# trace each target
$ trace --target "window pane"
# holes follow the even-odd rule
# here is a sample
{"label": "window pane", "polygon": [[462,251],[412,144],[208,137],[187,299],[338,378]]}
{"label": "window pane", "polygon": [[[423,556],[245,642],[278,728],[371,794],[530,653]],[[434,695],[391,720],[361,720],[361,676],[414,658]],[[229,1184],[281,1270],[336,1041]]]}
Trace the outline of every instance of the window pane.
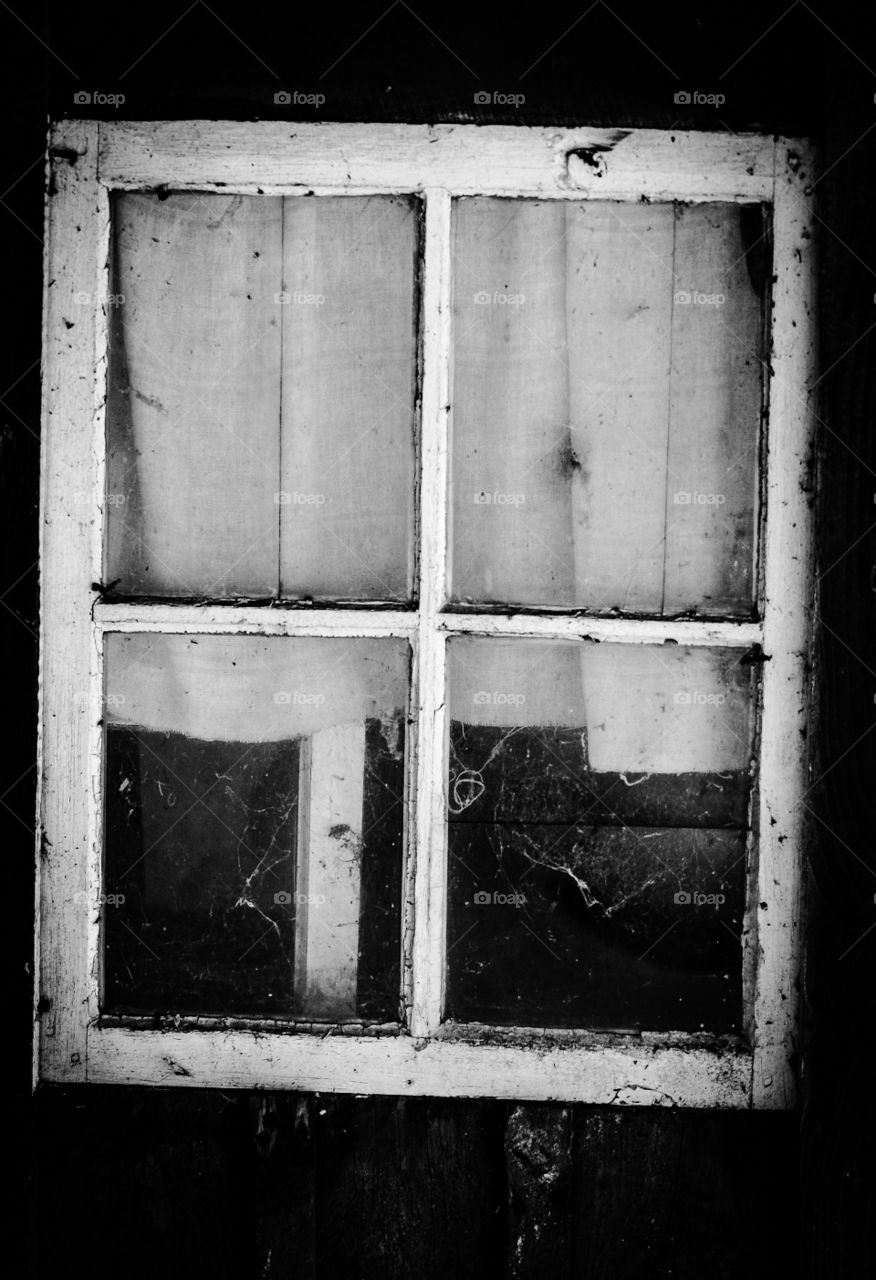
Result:
{"label": "window pane", "polygon": [[276,198],[175,193],[165,197],[131,192],[113,199],[113,280],[108,408],[107,578],[121,594],[397,599],[409,597],[412,565],[417,203],[400,197]]}
{"label": "window pane", "polygon": [[401,890],[404,819],[404,732],[409,662],[406,642],[391,639],[283,638],[114,634],[107,637],[104,965],[104,1009],[136,1012],[270,1015],[308,1019],[386,1021],[398,1018]]}
{"label": "window pane", "polygon": [[748,614],[752,610],[757,446],[761,413],[764,269],[761,261],[764,227],[761,207],[465,198],[454,204],[453,458],[452,599],[461,603],[493,602],[653,613]]}
{"label": "window pane", "polygon": [[740,650],[462,638],[450,641],[449,902],[446,1014],[452,1019],[509,1025],[735,1032],[741,1019],[741,933],[744,908],[754,689],[751,666],[741,662]]}
{"label": "window pane", "polygon": [[125,192],[113,199],[113,300],[110,310],[111,344],[107,410],[107,582],[116,581],[118,592],[181,596],[270,595],[276,582],[277,509],[273,496],[279,488],[279,388],[281,333],[275,295],[281,287],[282,202],[274,199],[180,193],[166,196]]}
{"label": "window pane", "polygon": [[418,249],[417,201],[404,198],[358,197],[309,199],[301,197],[284,202],[285,283],[289,300],[283,315],[281,586],[283,596],[402,600],[411,595],[414,477],[413,410],[416,393],[416,260]]}

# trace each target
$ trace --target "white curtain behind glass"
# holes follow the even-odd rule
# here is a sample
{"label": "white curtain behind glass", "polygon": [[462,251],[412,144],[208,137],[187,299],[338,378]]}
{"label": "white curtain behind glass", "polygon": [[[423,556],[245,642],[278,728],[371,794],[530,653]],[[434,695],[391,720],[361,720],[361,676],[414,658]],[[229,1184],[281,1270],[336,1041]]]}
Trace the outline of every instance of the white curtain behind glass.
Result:
{"label": "white curtain behind glass", "polygon": [[747,614],[752,600],[757,438],[761,411],[762,304],[747,267],[743,214],[735,205],[632,205],[613,202],[525,201],[475,198],[456,201],[454,221],[453,462],[452,580],[454,597],[467,603],[514,603],[650,613]]}
{"label": "white curtain behind glass", "polygon": [[415,201],[390,197],[274,198],[173,193],[166,197],[127,193],[114,200],[114,297],[108,407],[108,510],[107,577],[121,594],[222,597],[278,595],[335,599],[404,599],[409,593],[412,562],[417,214]]}

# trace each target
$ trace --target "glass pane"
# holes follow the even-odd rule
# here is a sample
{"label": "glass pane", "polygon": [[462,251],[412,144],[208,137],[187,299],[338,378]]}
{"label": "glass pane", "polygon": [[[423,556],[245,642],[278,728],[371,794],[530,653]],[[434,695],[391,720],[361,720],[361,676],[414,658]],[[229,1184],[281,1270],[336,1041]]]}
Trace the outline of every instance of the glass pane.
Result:
{"label": "glass pane", "polygon": [[404,824],[404,734],[409,662],[407,642],[393,639],[287,638],[111,634],[106,646],[104,1009],[143,1013],[269,1015],[321,1020],[395,1021],[398,1017],[401,892]]}
{"label": "glass pane", "polygon": [[764,220],[760,207],[464,198],[454,203],[453,243],[454,277],[451,596],[458,603],[512,603],[651,613],[750,614],[753,603],[757,444],[762,405],[762,374],[764,265],[750,245],[763,249]]}
{"label": "glass pane", "polygon": [[405,599],[411,594],[418,202],[396,197],[317,198],[123,193],[113,200],[113,292],[110,297],[106,578],[120,594],[211,597],[280,595],[332,599]]}
{"label": "glass pane", "polygon": [[449,641],[449,678],[451,717],[448,794],[449,894],[446,1016],[453,1019],[504,1025],[731,1032],[739,1029],[741,1016],[741,934],[745,895],[754,681],[740,650],[459,638]]}
{"label": "glass pane", "polygon": [[280,285],[282,253],[282,201],[254,197],[175,193],[163,198],[155,194],[123,193],[113,199],[113,281],[107,415],[107,577],[120,593],[183,596],[270,595],[276,588],[279,467],[280,310],[275,301]]}
{"label": "glass pane", "polygon": [[413,567],[414,409],[416,394],[416,280],[418,244],[418,202],[407,197],[288,198],[284,218],[285,274],[288,303],[283,309],[281,588],[283,596],[398,600],[410,597]]}

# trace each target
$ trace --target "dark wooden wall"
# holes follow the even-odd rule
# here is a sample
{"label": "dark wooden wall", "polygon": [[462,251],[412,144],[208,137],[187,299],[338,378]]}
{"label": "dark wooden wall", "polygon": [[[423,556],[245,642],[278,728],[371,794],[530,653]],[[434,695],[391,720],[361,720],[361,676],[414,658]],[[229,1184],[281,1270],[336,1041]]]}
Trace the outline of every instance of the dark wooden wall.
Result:
{"label": "dark wooden wall", "polygon": [[[16,1275],[265,1277],[573,1276],[604,1280],[757,1276],[855,1280],[872,1273],[874,1150],[872,1042],[876,883],[873,830],[876,663],[873,580],[876,473],[876,259],[873,205],[876,165],[876,55],[865,8],[843,3],[710,5],[537,7],[533,13],[503,4],[370,3],[352,7],[164,3],[133,7],[12,1],[0,11],[6,57],[2,199],[4,327],[2,358],[3,610],[7,755],[2,783],[11,1005],[15,1034],[9,1112],[22,1142],[7,1149],[15,1216]],[[280,87],[327,95],[316,119],[624,124],[801,132],[822,144],[822,347],[819,694],[811,847],[808,860],[809,948],[803,1106],[797,1114],[698,1114],[675,1111],[97,1088],[41,1089],[30,1103],[31,884],[35,733],[35,658],[42,174],[40,162],[47,116],[73,113],[76,89],[126,94],[124,107],[103,112],[131,117],[278,118],[272,95]],[[721,109],[676,107],[679,88],[727,95]],[[478,88],[527,96],[519,108],[474,108]]]}

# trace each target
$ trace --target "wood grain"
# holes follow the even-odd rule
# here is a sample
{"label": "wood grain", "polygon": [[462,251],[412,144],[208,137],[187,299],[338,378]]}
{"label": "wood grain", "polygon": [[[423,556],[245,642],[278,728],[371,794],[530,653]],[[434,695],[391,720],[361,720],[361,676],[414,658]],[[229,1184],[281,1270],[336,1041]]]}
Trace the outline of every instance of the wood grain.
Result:
{"label": "wood grain", "polygon": [[509,1200],[508,1247],[509,1275],[515,1280],[532,1280],[549,1275],[563,1280],[571,1275],[573,1225],[572,1216],[572,1109],[557,1107],[514,1107],[509,1116],[505,1133],[505,1153]]}
{"label": "wood grain", "polygon": [[[726,133],[585,128],[566,129],[393,124],[331,125],[296,123],[293,130],[280,122],[118,122],[102,125],[99,179],[110,187],[140,187],[164,183],[173,188],[259,189],[263,191],[345,186],[351,189],[406,191],[448,186],[465,193],[548,194],[577,198],[587,193],[603,198],[759,199],[770,193],[772,181],[772,140],[754,134],[730,136]],[[568,153],[597,146],[605,157],[601,172],[584,165],[569,166]]]}
{"label": "wood grain", "polygon": [[38,951],[39,1051],[43,1078],[80,1081],[86,1076],[86,1028],[93,977],[93,934],[99,912],[89,874],[94,837],[88,790],[82,783],[94,765],[92,729],[97,719],[95,686],[88,692],[88,679],[97,664],[89,615],[95,566],[99,563],[99,521],[91,502],[103,396],[95,367],[106,314],[89,299],[99,297],[108,228],[108,203],[95,183],[97,128],[72,122],[52,131],[50,164],[54,187],[47,218],[43,393],[41,572],[40,712],[37,857],[39,929]]}

